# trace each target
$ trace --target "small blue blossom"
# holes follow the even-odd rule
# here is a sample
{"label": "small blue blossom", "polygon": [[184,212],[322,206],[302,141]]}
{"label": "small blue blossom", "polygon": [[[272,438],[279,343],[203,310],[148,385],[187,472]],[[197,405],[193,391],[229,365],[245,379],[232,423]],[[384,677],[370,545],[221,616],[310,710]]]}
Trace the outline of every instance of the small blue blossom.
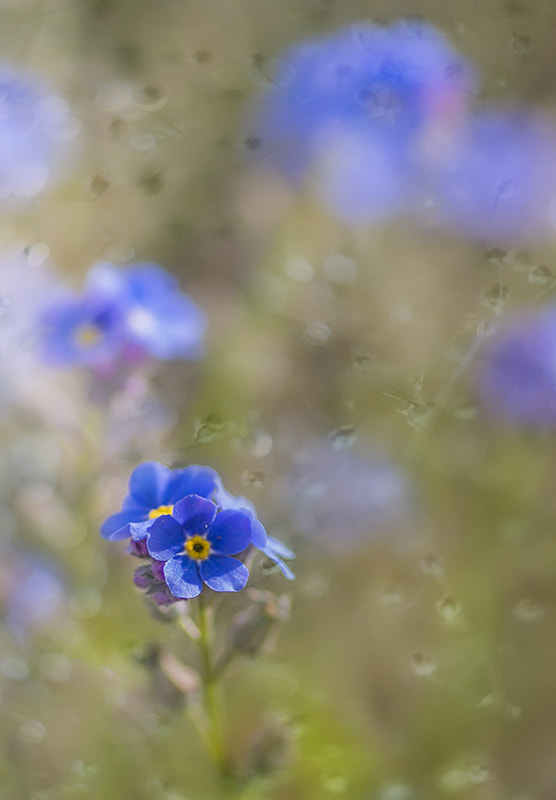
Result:
{"label": "small blue blossom", "polygon": [[425,146],[432,130],[437,137],[439,129],[451,129],[462,116],[475,85],[475,76],[467,61],[454,50],[444,36],[431,26],[415,20],[404,20],[386,28],[364,23],[350,26],[325,37],[301,42],[279,57],[270,77],[270,86],[254,106],[247,128],[251,153],[258,162],[279,172],[295,183],[310,178],[316,195],[331,212],[348,222],[361,223],[396,213],[407,207],[419,167],[420,150]]}
{"label": "small blue blossom", "polygon": [[244,551],[251,544],[251,519],[247,513],[230,509],[220,511],[214,502],[196,495],[189,495],[175,504],[171,516],[160,516],[149,529],[147,535],[147,547],[152,558],[165,563],[163,570],[165,581],[174,596],[180,598],[194,598],[200,594],[204,584],[215,592],[237,592],[244,588],[249,575],[247,568],[240,560],[231,557]]}
{"label": "small blue blossom", "polygon": [[521,315],[500,326],[486,341],[476,361],[473,379],[475,393],[480,404],[486,412],[499,419],[528,426],[551,428],[556,427],[556,306],[552,305],[541,310]]}
{"label": "small blue blossom", "polygon": [[[147,532],[161,515],[172,515],[174,504],[189,494],[211,499],[217,489],[219,479],[217,473],[210,468],[194,465],[181,469],[171,470],[156,462],[147,462],[138,466],[132,473],[129,480],[129,492],[123,501],[121,511],[107,518],[101,527],[101,536],[114,542],[131,536],[133,541],[138,543],[145,539]],[[139,556],[148,554],[138,550]]]}
{"label": "small blue blossom", "polygon": [[67,142],[78,133],[78,127],[72,118],[66,101],[48,90],[41,82],[10,65],[0,63],[0,200],[5,201],[13,197],[31,198],[41,192],[50,180],[52,172],[56,170],[67,147]]}
{"label": "small blue blossom", "polygon": [[70,293],[45,309],[43,316],[44,333],[43,340],[44,359],[50,364],[63,366],[80,365],[92,367],[110,366],[119,360],[131,361],[149,356],[160,359],[196,359],[202,354],[206,319],[204,314],[189,297],[181,293],[176,280],[158,265],[150,263],[141,263],[119,268],[107,263],[98,263],[90,270],[84,291],[80,294]]}
{"label": "small blue blossom", "polygon": [[524,111],[507,112],[485,112],[470,118],[447,145],[435,162],[429,206],[433,221],[442,227],[495,244],[512,244],[553,234],[556,226],[556,130],[544,121]]}

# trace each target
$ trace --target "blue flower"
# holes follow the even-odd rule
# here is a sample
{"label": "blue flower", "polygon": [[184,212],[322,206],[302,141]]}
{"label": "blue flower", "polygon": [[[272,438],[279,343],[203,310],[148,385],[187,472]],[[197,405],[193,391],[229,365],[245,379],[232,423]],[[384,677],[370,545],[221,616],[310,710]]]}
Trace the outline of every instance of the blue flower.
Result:
{"label": "blue flower", "polygon": [[200,594],[204,583],[215,592],[237,592],[244,588],[249,575],[247,568],[242,562],[232,556],[242,552],[251,544],[251,519],[247,513],[230,509],[220,511],[214,502],[196,495],[190,495],[175,503],[172,516],[160,516],[149,529],[147,536],[147,547],[152,558],[165,563],[163,570],[165,581],[174,596],[180,598],[194,598]]}
{"label": "blue flower", "polygon": [[3,616],[12,632],[21,643],[35,630],[47,628],[51,632],[56,622],[62,615],[68,601],[67,591],[63,578],[56,564],[42,556],[11,547],[3,547],[1,552],[2,560],[1,586],[2,594]]}
{"label": "blue flower", "polygon": [[28,198],[33,197],[43,190],[67,149],[67,141],[76,135],[78,129],[71,117],[68,105],[64,99],[51,93],[48,88],[34,78],[7,64],[0,64],[0,199],[4,201],[14,196]]}
{"label": "blue flower", "polygon": [[156,264],[142,263],[119,268],[107,263],[98,263],[90,271],[84,292],[80,294],[68,294],[45,309],[43,316],[43,348],[45,360],[54,365],[82,365],[92,367],[102,367],[121,360],[131,360],[147,356],[162,359],[184,358],[195,359],[202,354],[202,345],[206,324],[205,315],[190,298],[180,292],[176,279]]}
{"label": "blue flower", "polygon": [[495,244],[511,244],[553,234],[556,226],[556,131],[543,120],[522,111],[507,112],[487,112],[475,115],[456,134],[435,163],[435,170],[431,170],[430,211],[433,221],[442,227]]}
{"label": "blue flower", "polygon": [[254,106],[247,129],[251,153],[258,162],[277,170],[295,183],[310,178],[317,196],[335,214],[348,222],[363,222],[400,211],[406,206],[414,187],[419,151],[430,130],[449,128],[460,118],[475,84],[475,76],[469,65],[450,45],[445,37],[431,26],[412,20],[405,20],[386,28],[364,23],[350,26],[325,37],[301,42],[279,57],[270,77],[270,86]]}
{"label": "blue flower", "polygon": [[[198,575],[215,591],[237,591],[237,589],[214,589],[217,585],[228,586],[228,579],[238,585],[244,571],[231,562],[216,561],[216,556],[233,555],[232,550],[223,551],[215,534],[228,518],[232,527],[237,523],[247,534],[241,540],[242,547],[234,552],[238,553],[250,546],[260,551],[277,564],[286,578],[293,579],[294,575],[282,559],[294,558],[294,553],[277,539],[268,536],[251,503],[243,497],[235,497],[225,490],[217,473],[210,468],[193,465],[182,469],[171,470],[155,462],[148,462],[138,466],[130,475],[128,495],[124,498],[121,511],[108,517],[101,527],[101,536],[113,542],[131,537],[128,551],[141,559],[154,559],[149,566],[141,569],[136,582],[140,588],[147,588],[149,595],[157,593],[155,600],[168,601],[167,588],[175,599],[193,595],[175,594],[173,587],[178,585],[180,591],[184,591],[182,584],[168,581],[166,572],[158,562],[167,561],[171,556],[161,557],[160,552],[165,553],[164,531],[169,531],[168,547],[175,544],[176,521],[183,524],[183,504],[205,502],[205,510],[214,506],[217,524],[207,541],[212,542],[211,549],[189,557],[198,562],[205,561],[211,553],[211,566],[203,566]],[[212,575],[209,583],[209,569],[216,568],[217,564],[235,567],[232,577],[216,581],[216,575]],[[150,533],[156,527],[157,534],[155,553],[151,544]],[[232,546],[230,536],[226,532],[224,548]],[[190,524],[188,531],[198,533]],[[158,525],[159,520],[163,520],[165,525]]]}
{"label": "blue flower", "polygon": [[496,418],[533,427],[556,427],[556,306],[552,305],[539,311],[521,315],[503,325],[487,339],[476,361],[473,379],[475,393],[481,406]]}
{"label": "blue flower", "polygon": [[282,505],[287,498],[290,519],[296,531],[310,540],[318,540],[322,548],[344,553],[365,545],[372,539],[406,529],[406,521],[411,519],[414,528],[419,510],[414,491],[407,477],[395,463],[375,449],[356,446],[343,449],[333,449],[328,442],[317,440],[303,447],[303,460],[295,466],[279,488],[278,498]]}
{"label": "blue flower", "polygon": [[219,479],[215,471],[207,467],[193,465],[182,469],[171,470],[156,462],[147,462],[138,466],[132,473],[129,480],[129,493],[124,499],[121,511],[107,518],[101,527],[101,534],[104,538],[115,541],[132,537],[133,542],[139,542],[145,539],[146,534],[156,520],[163,515],[171,515],[175,504],[189,494],[209,499],[216,491]]}

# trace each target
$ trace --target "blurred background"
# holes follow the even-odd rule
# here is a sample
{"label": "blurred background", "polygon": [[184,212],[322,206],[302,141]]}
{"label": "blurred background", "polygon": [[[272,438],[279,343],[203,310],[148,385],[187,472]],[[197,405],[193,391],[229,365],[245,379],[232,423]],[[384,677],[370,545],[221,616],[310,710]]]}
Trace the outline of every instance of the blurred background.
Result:
{"label": "blurred background", "polygon": [[[556,797],[555,650],[556,581],[554,439],[550,426],[523,426],[479,404],[474,386],[474,366],[483,333],[554,300],[556,232],[508,243],[417,222],[408,215],[351,225],[335,218],[298,188],[252,164],[246,120],[253,102],[272,87],[276,59],[292,45],[361,21],[385,25],[408,16],[435,26],[480,76],[473,107],[516,107],[540,114],[556,132],[555,5],[543,0],[384,1],[370,0],[0,0],[0,59],[44,84],[68,103],[72,121],[55,178],[41,191],[2,211],[0,231],[0,331],[3,375],[0,390],[0,796],[4,800],[264,798],[271,800],[424,800],[457,796],[471,800],[552,800]],[[194,665],[196,654],[181,629],[151,608],[131,582],[137,561],[98,534],[102,519],[119,510],[130,472],[139,462],[155,460],[171,467],[204,464],[219,470],[228,491],[250,498],[267,529],[296,551],[294,583],[257,561],[249,586],[291,596],[291,617],[261,654],[236,658],[225,679],[232,756],[242,783],[227,789],[218,782],[183,708],[188,701],[173,656]],[[84,368],[54,369],[40,362],[23,326],[59,283],[80,291],[90,266],[100,260],[119,265],[151,260],[169,270],[208,317],[204,359],[150,363],[103,390]],[[246,590],[221,601],[219,635],[224,639],[249,600]]]}

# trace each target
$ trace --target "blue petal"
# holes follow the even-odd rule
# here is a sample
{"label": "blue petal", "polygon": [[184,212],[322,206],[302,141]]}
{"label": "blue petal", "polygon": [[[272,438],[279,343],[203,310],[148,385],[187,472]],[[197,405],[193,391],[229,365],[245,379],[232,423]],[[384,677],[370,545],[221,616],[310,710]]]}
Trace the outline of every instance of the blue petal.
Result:
{"label": "blue petal", "polygon": [[100,530],[101,534],[105,539],[109,539],[115,541],[126,538],[130,535],[129,528],[129,523],[142,521],[145,517],[144,511],[130,509],[116,513],[107,518],[102,524]]}
{"label": "blue petal", "polygon": [[215,502],[224,509],[230,509],[241,510],[246,512],[253,516],[256,516],[255,509],[253,505],[246,498],[239,496],[234,496],[225,490],[219,478],[218,478],[217,489],[215,496]]}
{"label": "blue petal", "polygon": [[147,545],[149,553],[155,560],[162,561],[166,561],[184,550],[185,536],[182,528],[179,524],[172,516],[165,515],[155,519],[147,534]]}
{"label": "blue petal", "polygon": [[173,516],[189,533],[204,533],[213,521],[216,515],[217,508],[214,503],[200,496],[194,494],[185,497],[174,505]]}
{"label": "blue petal", "polygon": [[[133,308],[128,316],[129,334],[132,339],[143,346],[152,355],[161,359],[182,358],[192,360],[200,357],[203,353],[203,338],[207,324],[205,314],[190,299],[183,295],[172,295],[162,298],[154,298],[138,307],[134,313]],[[148,314],[149,325],[145,324],[146,320]]]}
{"label": "blue petal", "polygon": [[267,547],[268,539],[265,529],[258,519],[251,518],[251,543],[256,549],[263,550]]}
{"label": "blue petal", "polygon": [[289,567],[283,562],[281,558],[274,553],[271,549],[267,549],[262,551],[266,556],[278,566],[284,576],[289,580],[295,579],[295,575]]}
{"label": "blue petal", "polygon": [[126,279],[126,288],[135,301],[146,305],[154,297],[165,297],[170,296],[179,289],[178,283],[174,276],[153,262],[140,262],[126,268],[124,272]]}
{"label": "blue petal", "polygon": [[139,502],[129,494],[124,497],[124,499],[122,502],[122,511],[141,510],[147,515],[152,508],[151,506],[147,506]]}
{"label": "blue petal", "polygon": [[244,588],[249,577],[249,573],[246,567],[237,559],[226,556],[210,556],[207,560],[200,563],[199,568],[200,575],[208,587],[217,592],[237,592]]}
{"label": "blue petal", "polygon": [[202,588],[202,582],[199,574],[199,570],[195,562],[184,555],[180,555],[173,558],[164,565],[164,574],[165,580],[170,590],[175,597],[190,599],[200,595]]}
{"label": "blue petal", "polygon": [[295,558],[295,553],[284,545],[281,541],[273,537],[268,536],[267,539],[268,545],[268,549],[277,555],[281,557],[290,559]]}
{"label": "blue petal", "polygon": [[140,465],[132,472],[129,482],[129,489],[132,496],[137,502],[145,505],[152,509],[158,508],[162,503],[162,499],[167,485],[171,477],[171,473],[169,469],[158,463],[154,462],[147,462]]}
{"label": "blue petal", "polygon": [[217,552],[224,555],[231,555],[239,553],[246,549],[251,542],[251,525],[252,521],[247,513],[230,509],[221,511],[217,516],[206,537]]}
{"label": "blue petal", "polygon": [[205,314],[188,296],[181,293],[176,279],[156,264],[150,263],[141,263],[128,268],[126,276],[127,301],[128,305],[126,321],[128,334],[132,341],[140,345],[155,357],[164,359],[179,358],[192,359],[201,356],[203,347],[203,338],[207,323]]}
{"label": "blue petal", "polygon": [[133,541],[141,541],[146,537],[147,533],[154,523],[154,519],[148,519],[142,522],[134,523],[129,524],[129,530]]}
{"label": "blue petal", "polygon": [[273,537],[268,537],[268,543],[266,547],[260,549],[264,554],[279,567],[283,575],[289,580],[293,580],[295,576],[291,569],[285,564],[280,556],[287,558],[294,558],[295,554],[290,550],[281,542]]}
{"label": "blue petal", "polygon": [[163,500],[163,504],[168,504],[175,503],[188,495],[196,495],[206,498],[210,498],[214,492],[217,486],[218,478],[216,471],[208,467],[193,465],[183,469],[174,471],[173,476],[166,489]]}

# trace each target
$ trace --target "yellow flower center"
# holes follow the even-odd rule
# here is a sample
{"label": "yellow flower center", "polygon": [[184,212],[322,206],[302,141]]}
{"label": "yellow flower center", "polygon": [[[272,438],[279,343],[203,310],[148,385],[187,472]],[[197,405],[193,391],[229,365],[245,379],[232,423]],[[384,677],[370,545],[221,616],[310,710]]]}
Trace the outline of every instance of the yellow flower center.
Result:
{"label": "yellow flower center", "polygon": [[185,542],[185,546],[184,548],[187,555],[192,559],[200,561],[204,560],[209,557],[210,549],[210,544],[206,539],[199,535],[194,535]]}
{"label": "yellow flower center", "polygon": [[155,519],[161,516],[166,515],[171,515],[173,511],[174,505],[162,505],[157,508],[151,510],[148,515],[148,519]]}
{"label": "yellow flower center", "polygon": [[102,334],[98,327],[93,324],[84,324],[77,328],[74,335],[75,340],[78,345],[84,347],[91,347],[98,343]]}

